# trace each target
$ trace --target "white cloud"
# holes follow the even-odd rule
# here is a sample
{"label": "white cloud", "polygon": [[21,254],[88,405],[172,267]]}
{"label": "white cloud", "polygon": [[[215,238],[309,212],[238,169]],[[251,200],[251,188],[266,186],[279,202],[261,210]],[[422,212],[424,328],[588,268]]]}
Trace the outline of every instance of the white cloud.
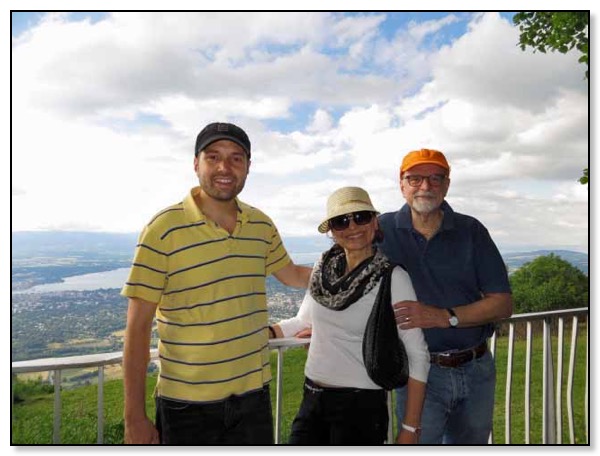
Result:
{"label": "white cloud", "polygon": [[[275,221],[284,235],[313,234],[323,214],[326,198],[334,189],[344,185],[361,185],[370,191],[375,205],[382,211],[396,210],[403,202],[397,184],[398,167],[405,152],[422,147],[443,149],[453,167],[449,200],[455,209],[481,219],[501,244],[588,245],[587,188],[575,182],[588,162],[588,92],[576,54],[537,54],[517,48],[518,32],[508,20],[495,13],[473,15],[451,14],[435,19],[416,20],[383,34],[390,13],[344,15],[335,13],[112,13],[105,20],[73,22],[68,15],[51,15],[12,42],[12,167],[13,229],[69,228],[136,231],[159,209],[180,200],[196,180],[192,167],[194,137],[203,125],[218,118],[241,124],[249,133],[253,144],[252,167],[242,198],[266,211]],[[451,28],[470,20],[466,32],[450,41]]]}

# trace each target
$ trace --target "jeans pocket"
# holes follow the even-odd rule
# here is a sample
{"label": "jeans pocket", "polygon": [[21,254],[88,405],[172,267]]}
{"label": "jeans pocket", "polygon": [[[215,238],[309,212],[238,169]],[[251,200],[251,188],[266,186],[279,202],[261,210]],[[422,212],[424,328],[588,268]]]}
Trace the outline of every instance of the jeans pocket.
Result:
{"label": "jeans pocket", "polygon": [[495,362],[491,355],[489,351],[481,357],[477,359],[472,363],[476,374],[478,376],[482,379],[486,379],[495,378],[496,374]]}
{"label": "jeans pocket", "polygon": [[184,402],[170,400],[159,398],[159,407],[163,408],[166,411],[180,412],[190,408],[192,404]]}

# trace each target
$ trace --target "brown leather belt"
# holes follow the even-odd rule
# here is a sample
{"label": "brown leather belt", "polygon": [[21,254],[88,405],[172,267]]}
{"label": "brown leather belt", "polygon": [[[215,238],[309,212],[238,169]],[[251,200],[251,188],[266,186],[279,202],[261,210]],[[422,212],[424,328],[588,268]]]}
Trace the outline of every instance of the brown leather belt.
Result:
{"label": "brown leather belt", "polygon": [[431,353],[430,356],[430,362],[440,366],[454,368],[481,357],[487,352],[487,343],[485,342],[474,348],[455,352]]}

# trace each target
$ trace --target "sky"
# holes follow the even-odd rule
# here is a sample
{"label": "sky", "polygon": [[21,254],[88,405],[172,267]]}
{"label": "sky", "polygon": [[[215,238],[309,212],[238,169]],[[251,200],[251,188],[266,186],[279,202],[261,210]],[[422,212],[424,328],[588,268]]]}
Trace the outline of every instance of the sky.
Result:
{"label": "sky", "polygon": [[292,13],[209,13],[13,13],[11,19],[11,230],[57,230],[138,232],[158,211],[181,200],[197,182],[193,169],[193,149],[197,133],[210,121],[230,121],[244,128],[252,141],[252,165],[240,199],[265,211],[273,220],[283,236],[316,236],[329,194],[339,187],[350,185],[366,188],[379,212],[395,211],[404,203],[398,184],[398,170],[403,156],[412,149],[431,148],[444,151],[452,169],[448,201],[455,211],[471,215],[483,222],[503,252],[537,248],[565,248],[587,252],[589,239],[588,187],[577,182],[588,165],[589,133],[588,83],[577,52],[539,54],[517,47],[519,33],[509,12],[456,12]]}

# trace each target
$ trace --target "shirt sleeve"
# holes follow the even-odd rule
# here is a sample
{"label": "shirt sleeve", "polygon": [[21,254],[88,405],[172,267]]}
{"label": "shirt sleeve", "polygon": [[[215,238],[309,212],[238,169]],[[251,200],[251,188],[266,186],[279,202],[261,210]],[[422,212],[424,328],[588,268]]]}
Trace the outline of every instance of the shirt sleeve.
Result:
{"label": "shirt sleeve", "polygon": [[475,242],[475,248],[477,255],[475,256],[478,285],[480,290],[485,293],[511,293],[507,267],[500,253],[492,239],[488,231],[482,224],[478,223],[477,228]]}
{"label": "shirt sleeve", "polygon": [[283,320],[278,323],[283,333],[284,337],[292,337],[300,331],[312,327],[312,309],[315,303],[315,302],[311,295],[309,290],[307,290],[303,300],[296,316],[288,319]]}
{"label": "shirt sleeve", "polygon": [[167,252],[164,252],[163,242],[159,238],[150,225],[145,227],[139,237],[138,243],[135,250],[132,267],[131,267],[128,278],[120,294],[130,298],[139,298],[154,303],[159,303],[166,286],[167,278]]}
{"label": "shirt sleeve", "polygon": [[283,244],[282,240],[274,223],[271,221],[272,230],[271,234],[270,245],[267,253],[266,264],[266,276],[270,275],[278,271],[287,265],[291,260]]}
{"label": "shirt sleeve", "polygon": [[[412,378],[422,382],[427,382],[428,375],[430,367],[430,358],[429,353],[422,329],[419,328],[405,329],[398,328],[399,336],[405,347],[409,363],[409,376]],[[407,273],[401,267],[396,267],[393,272],[392,277],[392,304],[405,300],[416,300],[416,295],[410,279]]]}

